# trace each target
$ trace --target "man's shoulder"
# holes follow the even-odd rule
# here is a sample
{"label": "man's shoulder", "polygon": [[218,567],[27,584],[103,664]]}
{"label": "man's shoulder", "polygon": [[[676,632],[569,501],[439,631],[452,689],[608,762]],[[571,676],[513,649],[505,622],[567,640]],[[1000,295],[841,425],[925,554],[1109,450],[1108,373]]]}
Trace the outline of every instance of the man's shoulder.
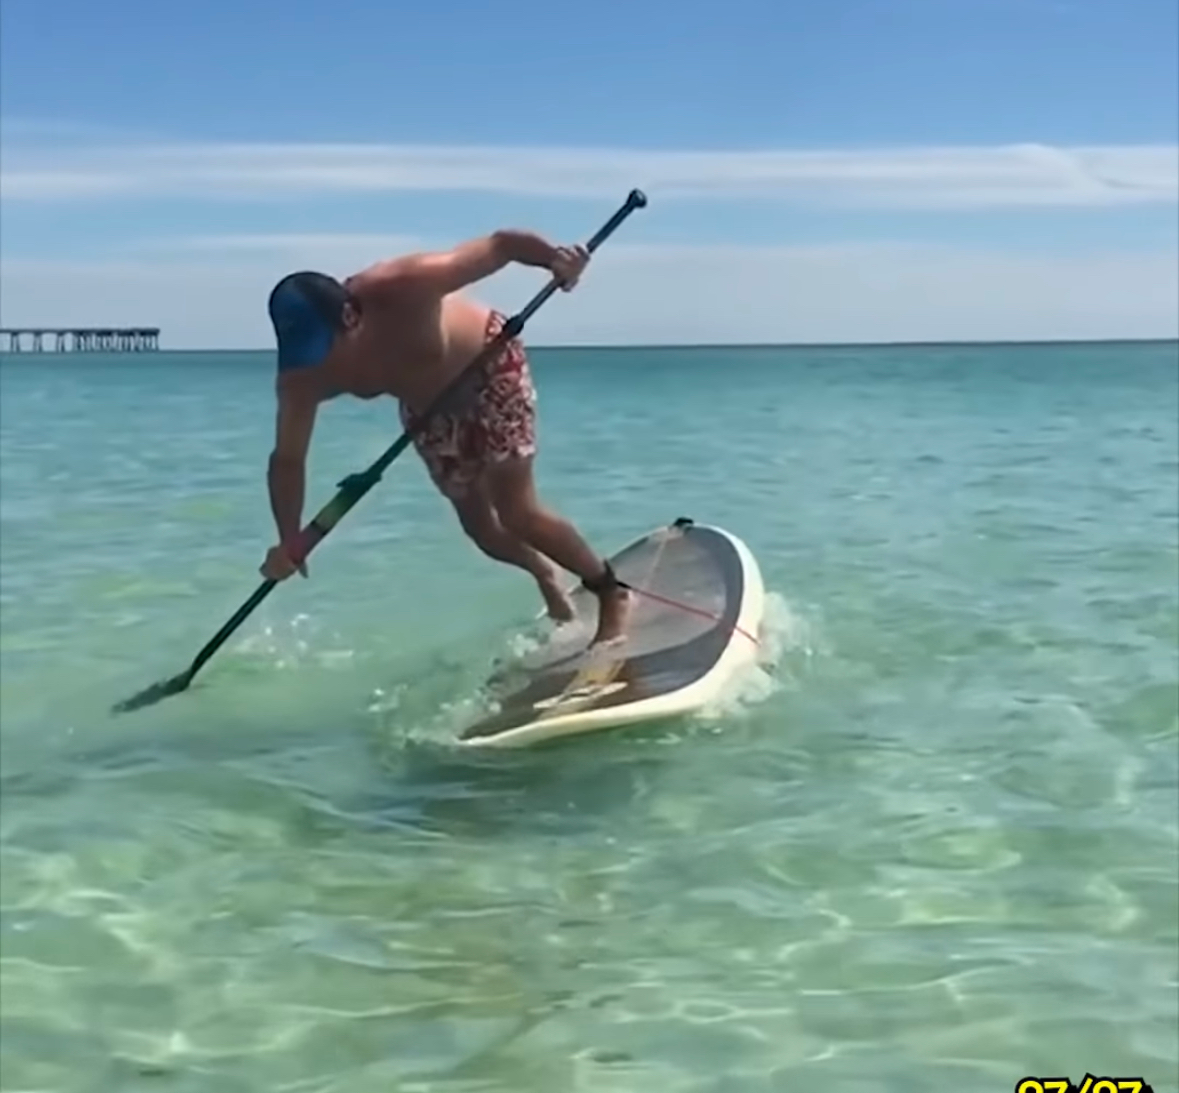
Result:
{"label": "man's shoulder", "polygon": [[417,254],[407,254],[378,261],[360,270],[345,280],[344,285],[348,291],[362,297],[367,294],[407,292],[420,285],[422,278],[422,266],[425,256]]}
{"label": "man's shoulder", "polygon": [[355,273],[344,282],[345,287],[362,304],[420,307],[435,304],[452,291],[444,276],[452,257],[447,253],[416,252],[379,261]]}

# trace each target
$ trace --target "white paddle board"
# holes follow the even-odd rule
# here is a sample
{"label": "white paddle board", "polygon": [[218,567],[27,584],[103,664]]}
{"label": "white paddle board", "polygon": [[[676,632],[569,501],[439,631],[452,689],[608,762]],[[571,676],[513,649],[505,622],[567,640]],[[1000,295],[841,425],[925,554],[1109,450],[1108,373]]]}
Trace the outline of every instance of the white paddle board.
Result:
{"label": "white paddle board", "polygon": [[502,669],[487,683],[497,709],[461,732],[459,743],[464,746],[519,747],[574,734],[664,719],[697,712],[720,695],[736,674],[756,659],[765,602],[763,578],[753,553],[738,537],[722,529],[681,519],[635,540],[609,559],[619,579],[633,588],[623,641],[589,648],[597,623],[597,598],[579,586],[570,591],[576,619],[559,627],[543,647]]}

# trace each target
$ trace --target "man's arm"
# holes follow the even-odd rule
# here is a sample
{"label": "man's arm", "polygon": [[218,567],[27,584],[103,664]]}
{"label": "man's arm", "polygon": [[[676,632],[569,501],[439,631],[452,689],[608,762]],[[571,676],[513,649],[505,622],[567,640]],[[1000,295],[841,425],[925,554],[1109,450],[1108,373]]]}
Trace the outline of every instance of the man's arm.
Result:
{"label": "man's arm", "polygon": [[447,295],[492,275],[511,263],[550,269],[558,266],[566,250],[550,243],[536,233],[519,230],[505,229],[461,244],[448,251],[410,255],[381,263],[352,279],[350,285],[360,291],[377,292],[384,288],[420,289],[437,296]]}
{"label": "man's arm", "polygon": [[291,552],[299,543],[305,491],[305,466],[317,410],[317,400],[279,391],[275,445],[269,460],[267,477],[271,506],[281,544]]}

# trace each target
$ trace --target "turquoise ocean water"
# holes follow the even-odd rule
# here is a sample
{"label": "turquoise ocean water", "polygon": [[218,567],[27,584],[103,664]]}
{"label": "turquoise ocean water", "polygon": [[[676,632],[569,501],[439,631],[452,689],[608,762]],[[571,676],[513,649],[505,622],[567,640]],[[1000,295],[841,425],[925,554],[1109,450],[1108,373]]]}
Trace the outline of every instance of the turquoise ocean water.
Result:
{"label": "turquoise ocean water", "polygon": [[[6,1091],[221,1093],[759,1093],[798,1090],[994,1093],[1028,1074],[1143,1074],[1160,1092],[1179,1086],[1179,351],[1175,344],[1089,346],[535,351],[542,410],[541,488],[605,549],[682,514],[726,526],[754,548],[772,594],[765,669],[708,718],[501,755],[459,753],[448,735],[477,700],[479,681],[539,606],[527,578],[477,555],[408,453],[312,557],[311,579],[283,585],[206,668],[191,693],[130,716],[109,717],[110,704],[180,669],[252,591],[272,531],[262,477],[273,425],[267,354],[161,354],[145,358],[9,357],[0,362],[0,777],[0,1086]],[[325,411],[312,458],[309,512],[397,436],[393,404],[339,404]]]}

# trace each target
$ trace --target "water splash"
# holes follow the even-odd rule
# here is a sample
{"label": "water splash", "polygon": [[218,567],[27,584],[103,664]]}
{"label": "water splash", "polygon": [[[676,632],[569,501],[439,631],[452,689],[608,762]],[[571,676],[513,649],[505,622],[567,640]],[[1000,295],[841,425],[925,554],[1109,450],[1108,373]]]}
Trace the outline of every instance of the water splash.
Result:
{"label": "water splash", "polygon": [[797,607],[782,593],[769,591],[766,596],[765,609],[759,635],[759,646],[757,658],[736,674],[725,690],[700,712],[700,719],[712,725],[750,714],[754,709],[784,689],[797,686],[799,678],[820,647],[817,622]]}
{"label": "water splash", "polygon": [[280,624],[268,621],[255,631],[247,635],[233,647],[234,652],[249,660],[262,661],[281,671],[296,669],[311,664],[328,669],[349,667],[357,658],[357,650],[346,643],[341,635],[335,632],[325,633],[310,614],[300,613]]}

